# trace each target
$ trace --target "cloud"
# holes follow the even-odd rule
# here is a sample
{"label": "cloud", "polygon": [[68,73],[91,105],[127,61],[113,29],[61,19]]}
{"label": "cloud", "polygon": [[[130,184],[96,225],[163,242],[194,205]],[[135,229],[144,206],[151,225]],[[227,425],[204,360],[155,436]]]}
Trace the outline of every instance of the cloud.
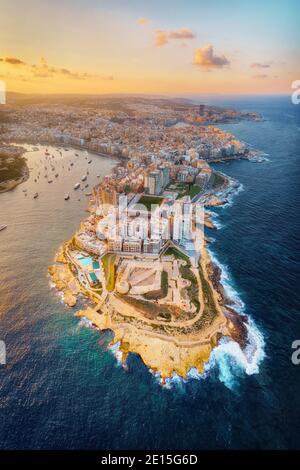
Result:
{"label": "cloud", "polygon": [[66,68],[61,68],[49,65],[44,57],[42,57],[39,63],[31,65],[31,70],[35,78],[51,78],[55,76],[59,76],[72,79],[79,80],[85,80],[91,78],[96,78],[102,80],[112,80],[115,78],[111,75],[101,75],[85,73],[74,72]]}
{"label": "cloud", "polygon": [[2,57],[4,58],[0,58],[0,62],[6,63],[12,65],[25,65],[25,61],[24,63],[21,59],[14,57]]}
{"label": "cloud", "polygon": [[215,68],[222,68],[230,64],[230,61],[223,55],[218,56],[214,54],[213,46],[210,44],[200,48],[195,49],[193,64],[206,69]]}
{"label": "cloud", "polygon": [[151,20],[148,19],[144,17],[139,17],[136,22],[138,22],[136,23],[142,26],[145,26],[149,24],[150,22],[151,24]]}
{"label": "cloud", "polygon": [[188,28],[180,28],[180,29],[168,32],[170,33],[168,34],[170,39],[191,39],[195,38],[195,34]]}
{"label": "cloud", "polygon": [[167,33],[164,31],[160,30],[156,30],[155,33],[155,45],[156,47],[160,47],[168,43]]}
{"label": "cloud", "polygon": [[156,30],[155,33],[155,44],[158,48],[166,44],[171,40],[176,40],[180,39],[180,40],[184,39],[187,40],[195,38],[195,34],[188,28],[180,28],[176,30],[166,31],[168,30]]}
{"label": "cloud", "polygon": [[[85,73],[74,72],[66,68],[62,67],[56,67],[48,64],[45,58],[42,56],[37,64],[29,64],[20,59],[13,57],[0,57],[0,63],[6,63],[15,66],[23,65],[24,66],[23,70],[27,72],[29,79],[30,77],[39,78],[45,78],[62,77],[71,79],[76,80],[96,79],[103,80],[112,80],[115,78],[111,75],[106,75]],[[17,79],[17,74],[13,77]]]}
{"label": "cloud", "polygon": [[257,74],[253,76],[253,78],[262,79],[264,79],[268,77],[268,75],[266,74]]}
{"label": "cloud", "polygon": [[271,65],[268,63],[252,63],[250,66],[250,68],[256,68],[261,69],[270,68]]}

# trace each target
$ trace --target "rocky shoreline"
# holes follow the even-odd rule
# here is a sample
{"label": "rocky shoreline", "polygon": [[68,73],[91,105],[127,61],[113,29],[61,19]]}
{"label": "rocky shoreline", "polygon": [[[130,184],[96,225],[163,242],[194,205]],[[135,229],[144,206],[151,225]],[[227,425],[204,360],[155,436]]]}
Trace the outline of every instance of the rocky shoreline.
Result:
{"label": "rocky shoreline", "polygon": [[[110,345],[118,344],[122,357],[122,361],[125,362],[129,352],[138,354],[146,366],[161,377],[162,383],[176,372],[181,378],[186,378],[191,368],[195,368],[202,373],[213,349],[222,337],[228,337],[237,342],[243,350],[247,343],[247,317],[239,314],[233,308],[233,302],[226,293],[221,281],[221,269],[212,260],[204,245],[199,266],[204,277],[200,284],[207,282],[211,293],[213,305],[216,311],[214,320],[202,328],[184,328],[180,334],[180,328],[175,328],[172,334],[156,331],[150,323],[145,320],[141,322],[140,314],[116,297],[113,293],[109,293],[109,301],[105,304],[99,303],[99,299],[80,284],[70,265],[66,251],[71,241],[65,243],[55,259],[56,264],[49,267],[49,273],[57,289],[62,293],[65,304],[71,307],[75,307],[79,293],[90,302],[90,306],[75,313],[76,316],[88,319],[93,326],[101,330],[111,330],[114,335]],[[211,191],[205,202],[205,206],[221,206],[228,202],[227,197],[239,186],[236,182],[223,174],[223,184],[219,186],[217,191]],[[216,228],[207,212],[204,221],[205,226],[211,229]],[[202,296],[201,301],[203,306],[206,301]],[[167,330],[169,325],[165,323]]]}

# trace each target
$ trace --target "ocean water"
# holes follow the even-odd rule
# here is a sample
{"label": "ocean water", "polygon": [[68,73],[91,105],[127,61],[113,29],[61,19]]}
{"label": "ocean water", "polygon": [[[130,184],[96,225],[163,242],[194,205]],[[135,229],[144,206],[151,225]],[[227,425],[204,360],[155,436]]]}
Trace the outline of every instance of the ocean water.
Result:
{"label": "ocean water", "polygon": [[[282,449],[300,447],[300,366],[291,364],[292,342],[300,337],[299,250],[299,188],[300,108],[291,104],[288,97],[209,98],[211,103],[261,112],[267,120],[261,123],[243,122],[221,126],[267,154],[268,161],[257,163],[241,161],[215,165],[217,169],[239,180],[243,187],[226,207],[213,210],[220,229],[209,233],[215,240],[210,246],[211,255],[223,268],[222,277],[228,291],[235,300],[237,309],[249,316],[249,344],[245,355],[234,342],[223,341],[214,351],[203,375],[199,376],[193,369],[186,383],[175,376],[164,388],[135,354],[130,355],[125,369],[119,364],[117,348],[108,348],[110,332],[101,333],[74,317],[72,309],[65,307],[47,277],[47,268],[60,244],[72,234],[85,214],[86,198],[71,189],[88,167],[83,151],[76,160],[72,151],[64,153],[63,159],[56,164],[60,174],[58,180],[49,185],[46,179],[33,183],[44,151],[28,154],[29,164],[33,169],[29,181],[11,192],[0,195],[0,223],[8,223],[8,228],[0,234],[0,339],[5,341],[7,350],[7,366],[0,366],[0,449],[225,449],[271,448]],[[97,180],[96,174],[106,175],[115,163],[103,157],[92,156],[89,183],[94,185]],[[66,167],[70,159],[75,163],[69,172]],[[63,196],[70,191],[71,199],[65,202]],[[36,201],[31,198],[36,190],[40,195]],[[29,187],[27,198],[21,191]]]}

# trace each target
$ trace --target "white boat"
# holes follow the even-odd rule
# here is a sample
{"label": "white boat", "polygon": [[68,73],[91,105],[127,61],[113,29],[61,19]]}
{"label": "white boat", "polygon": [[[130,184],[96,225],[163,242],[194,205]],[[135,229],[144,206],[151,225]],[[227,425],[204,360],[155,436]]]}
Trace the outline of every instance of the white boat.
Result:
{"label": "white boat", "polygon": [[66,194],[64,198],[65,200],[69,200],[70,197],[69,194]]}
{"label": "white boat", "polygon": [[92,162],[91,158],[89,161],[88,159],[88,164],[92,163]]}
{"label": "white boat", "polygon": [[7,225],[0,225],[0,231],[1,231],[7,228]]}
{"label": "white boat", "polygon": [[76,189],[80,188],[80,183],[76,183],[74,186],[74,190],[78,190]]}
{"label": "white boat", "polygon": [[86,181],[87,177],[87,175],[84,175],[81,179],[82,181]]}

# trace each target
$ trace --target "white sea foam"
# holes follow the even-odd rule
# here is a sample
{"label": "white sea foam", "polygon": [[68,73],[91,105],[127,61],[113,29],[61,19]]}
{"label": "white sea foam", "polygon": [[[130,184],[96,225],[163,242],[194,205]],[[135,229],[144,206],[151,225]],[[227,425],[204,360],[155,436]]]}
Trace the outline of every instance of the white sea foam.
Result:
{"label": "white sea foam", "polygon": [[224,265],[220,263],[215,254],[208,247],[207,250],[213,263],[219,267],[221,271],[221,276],[220,281],[228,297],[233,301],[234,307],[239,313],[243,313],[245,306],[244,302],[243,302],[238,293],[230,276],[228,268]]}
{"label": "white sea foam", "polygon": [[[229,389],[233,387],[236,379],[236,375],[243,371],[248,375],[259,373],[259,365],[265,356],[264,349],[264,340],[262,334],[258,329],[251,317],[247,316],[248,321],[245,325],[247,329],[247,344],[244,350],[240,348],[239,344],[232,340],[227,338],[222,338],[218,346],[213,349],[210,359],[205,368],[206,373],[213,365],[218,366],[220,379]],[[212,260],[221,270],[221,277],[220,281],[224,288],[226,294],[233,302],[234,309],[239,313],[244,314],[245,305],[238,293],[229,274],[227,267],[221,264],[213,253],[208,249],[210,255]]]}
{"label": "white sea foam", "polygon": [[224,205],[220,206],[223,209],[229,207],[233,205],[233,201],[234,197],[238,195],[240,192],[244,191],[244,186],[240,182],[239,186],[235,187],[231,186],[229,190],[228,189],[224,195],[226,197],[227,201]]}
{"label": "white sea foam", "polygon": [[223,226],[223,224],[218,220],[219,216],[216,212],[209,210],[205,209],[205,211],[210,217],[213,223],[217,230],[220,230]]}
{"label": "white sea foam", "polygon": [[82,317],[79,322],[78,325],[79,328],[83,327],[92,328],[93,328],[93,324],[91,320],[87,319],[86,317]]}
{"label": "white sea foam", "polygon": [[[259,366],[265,357],[263,336],[255,324],[252,318],[247,316],[248,321],[245,325],[247,332],[247,344],[243,351],[239,344],[230,338],[226,337],[221,338],[220,342],[213,350],[208,361],[205,365],[203,373],[199,373],[196,368],[191,368],[187,375],[187,380],[180,378],[177,374],[173,374],[171,378],[167,379],[164,385],[166,388],[181,387],[190,379],[203,380],[213,371],[217,372],[218,378],[227,388],[232,389],[236,386],[239,377],[243,376],[243,374],[250,375],[259,373]],[[213,253],[208,249],[211,259],[221,270],[221,282],[227,295],[233,302],[234,309],[239,313],[244,314],[245,305],[238,293],[230,277],[227,267],[221,264]],[[156,378],[161,382],[160,374],[155,374]]]}
{"label": "white sea foam", "polygon": [[118,342],[114,344],[109,346],[109,349],[116,359],[118,365],[122,365],[122,352],[120,350],[120,342]]}

